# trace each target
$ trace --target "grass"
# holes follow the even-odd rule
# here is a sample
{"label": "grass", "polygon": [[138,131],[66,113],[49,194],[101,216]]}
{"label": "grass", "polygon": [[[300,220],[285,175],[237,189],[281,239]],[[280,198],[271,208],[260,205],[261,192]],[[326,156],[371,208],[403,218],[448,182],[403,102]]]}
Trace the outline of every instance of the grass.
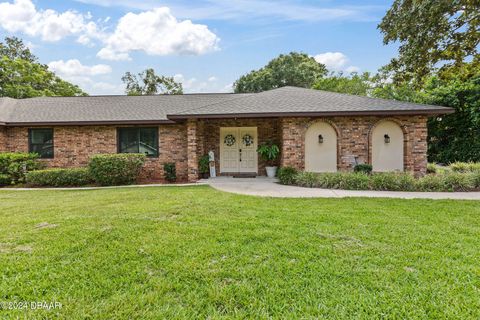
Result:
{"label": "grass", "polygon": [[0,302],[41,301],[62,303],[62,309],[44,310],[0,310],[0,318],[130,319],[195,318],[316,318],[343,319],[347,318],[476,319],[480,318],[480,204],[476,201],[367,199],[276,199],[249,197],[219,192],[204,186],[192,187],[161,187],[76,191],[0,191]]}

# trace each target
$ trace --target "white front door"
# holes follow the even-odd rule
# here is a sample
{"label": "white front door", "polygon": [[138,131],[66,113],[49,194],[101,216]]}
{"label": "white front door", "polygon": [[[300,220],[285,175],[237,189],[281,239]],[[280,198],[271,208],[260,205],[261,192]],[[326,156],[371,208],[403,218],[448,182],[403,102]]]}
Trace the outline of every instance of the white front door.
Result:
{"label": "white front door", "polygon": [[258,169],[257,140],[257,127],[224,127],[220,129],[220,173],[257,173]]}

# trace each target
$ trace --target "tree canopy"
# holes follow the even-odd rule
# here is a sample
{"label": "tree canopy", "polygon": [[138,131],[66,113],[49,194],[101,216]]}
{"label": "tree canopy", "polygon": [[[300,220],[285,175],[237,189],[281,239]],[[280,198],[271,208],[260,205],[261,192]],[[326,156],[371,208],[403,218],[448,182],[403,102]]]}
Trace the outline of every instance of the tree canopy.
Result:
{"label": "tree canopy", "polygon": [[167,94],[183,94],[183,89],[182,84],[175,81],[173,77],[169,77],[156,75],[154,69],[150,68],[135,75],[130,72],[126,72],[122,79],[126,86],[125,91],[127,95],[144,95]]}
{"label": "tree canopy", "polygon": [[15,37],[6,37],[4,43],[0,42],[0,96],[4,97],[21,98],[44,96],[74,96],[87,95],[79,87],[61,79],[52,72],[48,70],[48,66],[38,62],[38,58],[34,56],[21,40]]}
{"label": "tree canopy", "polygon": [[390,62],[384,70],[392,73],[395,82],[412,81],[420,84],[435,68],[440,67],[440,77],[442,72],[450,69],[461,70],[461,65],[471,59],[478,63],[480,59],[478,50],[480,41],[480,2],[468,0],[395,0],[392,6],[387,12],[378,27],[384,35],[384,44],[395,42],[400,42],[399,55]]}
{"label": "tree canopy", "polygon": [[272,60],[265,66],[258,70],[254,70],[247,74],[240,77],[234,84],[234,92],[239,93],[259,92],[286,86],[293,86],[309,88],[319,79],[326,75],[327,71],[325,65],[318,63],[314,58],[302,53],[292,52],[284,56],[283,54]]}
{"label": "tree canopy", "polygon": [[372,88],[372,79],[369,73],[365,72],[366,73],[360,74],[354,73],[350,75],[345,75],[342,73],[331,73],[330,75],[320,79],[315,82],[312,87],[314,89],[348,94],[357,95],[367,96]]}

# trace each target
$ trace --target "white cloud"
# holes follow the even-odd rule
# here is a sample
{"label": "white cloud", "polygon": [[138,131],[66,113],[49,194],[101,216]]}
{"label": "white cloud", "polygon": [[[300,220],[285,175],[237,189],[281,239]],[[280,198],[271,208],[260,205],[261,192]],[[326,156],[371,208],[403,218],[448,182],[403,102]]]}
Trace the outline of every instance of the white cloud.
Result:
{"label": "white cloud", "polygon": [[108,65],[102,64],[91,65],[91,66],[84,65],[77,59],[71,59],[66,61],[62,60],[48,62],[48,68],[54,72],[63,79],[77,85],[79,85],[82,89],[90,94],[122,94],[124,89],[122,85],[109,83],[107,82],[98,80],[98,78],[109,74],[112,72],[112,68]]}
{"label": "white cloud", "polygon": [[112,72],[110,65],[100,64],[90,66],[82,65],[78,59],[71,59],[63,62],[63,60],[53,61],[47,64],[50,69],[61,76],[67,77],[84,76],[92,76],[108,74]]}
{"label": "white cloud", "polygon": [[320,63],[324,64],[328,69],[336,70],[340,70],[341,69],[345,66],[348,61],[348,60],[347,56],[340,52],[325,52],[327,53],[318,54],[314,56],[315,60]]}
{"label": "white cloud", "polygon": [[101,36],[101,32],[97,31],[97,26],[94,22],[90,21],[91,17],[89,13],[85,14],[81,14],[75,11],[69,10],[62,13],[50,9],[44,10],[37,10],[31,0],[14,0],[13,3],[7,2],[0,3],[0,26],[10,32],[21,32],[28,35],[41,37],[43,41],[58,41],[68,36],[74,35],[78,35],[81,43],[89,42],[89,38],[97,38]]}
{"label": "white cloud", "polygon": [[165,55],[176,54],[197,55],[218,49],[219,38],[204,25],[192,23],[190,20],[178,21],[170,12],[169,8],[163,7],[135,14],[130,12],[123,16],[119,21],[114,32],[105,39],[105,47],[100,50],[97,54],[98,57],[109,60],[125,60],[129,58],[128,53],[132,51],[143,51],[150,55]]}
{"label": "white cloud", "polygon": [[174,81],[182,83],[183,88],[185,93],[207,93],[232,92],[232,84],[227,85],[219,83],[218,78],[214,76],[210,76],[207,80],[199,80],[194,77],[186,77],[182,74],[174,74]]}
{"label": "white cloud", "polygon": [[120,61],[131,60],[131,59],[128,53],[120,53],[116,52],[110,48],[103,48],[97,53],[97,57],[102,58],[100,59],[115,61]]}
{"label": "white cloud", "polygon": [[329,71],[344,71],[349,73],[353,72],[357,72],[360,70],[358,67],[350,65],[351,66],[347,66],[349,62],[349,58],[344,54],[340,52],[326,52],[319,54],[315,55],[314,58],[316,61],[325,65]]}

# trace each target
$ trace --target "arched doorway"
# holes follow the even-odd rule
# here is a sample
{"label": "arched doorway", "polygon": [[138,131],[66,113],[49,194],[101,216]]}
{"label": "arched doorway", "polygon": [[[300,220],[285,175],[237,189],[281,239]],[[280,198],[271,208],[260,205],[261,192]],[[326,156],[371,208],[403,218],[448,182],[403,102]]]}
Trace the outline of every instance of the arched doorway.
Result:
{"label": "arched doorway", "polygon": [[372,161],[373,171],[379,172],[396,171],[404,171],[404,135],[400,126],[393,121],[383,120],[374,127],[372,133]]}
{"label": "arched doorway", "polygon": [[308,172],[337,172],[337,134],[334,128],[328,122],[316,122],[307,129],[305,137],[305,170]]}

